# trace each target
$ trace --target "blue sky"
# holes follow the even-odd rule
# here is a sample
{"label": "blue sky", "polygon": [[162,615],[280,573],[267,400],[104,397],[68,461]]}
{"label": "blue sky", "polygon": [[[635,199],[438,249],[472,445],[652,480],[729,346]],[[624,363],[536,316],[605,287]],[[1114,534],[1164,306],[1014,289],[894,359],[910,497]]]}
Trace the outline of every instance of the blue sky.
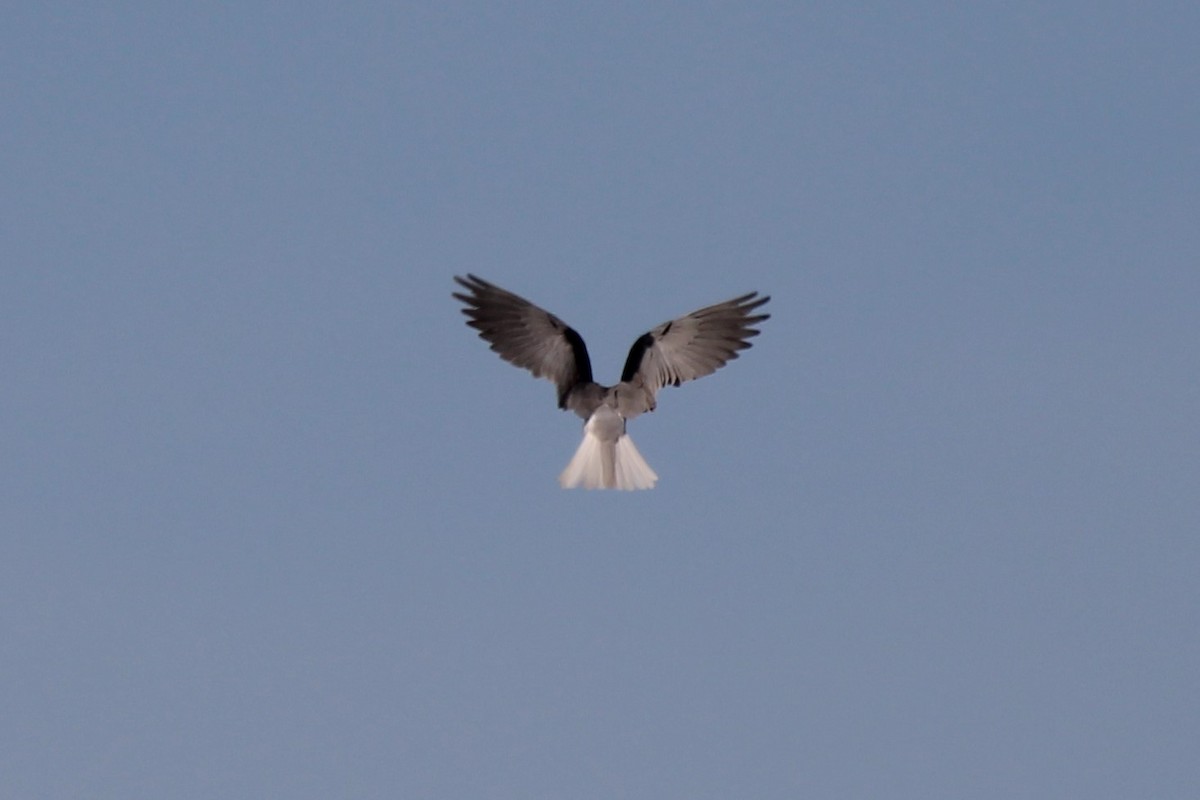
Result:
{"label": "blue sky", "polygon": [[[530,4],[22,4],[0,29],[0,368],[0,795],[15,797],[845,798],[1194,797],[1199,793],[1200,370],[1200,12],[1190,3],[828,4],[611,3],[585,6]],[[450,276],[471,271],[546,306],[587,338],[598,380],[615,380],[633,338],[669,317],[754,289],[772,295],[772,318],[750,352],[715,376],[659,395],[659,409],[629,427],[661,482],[652,493],[562,492],[555,479],[578,443],[580,421],[555,409],[553,388],[501,362],[462,324]]]}

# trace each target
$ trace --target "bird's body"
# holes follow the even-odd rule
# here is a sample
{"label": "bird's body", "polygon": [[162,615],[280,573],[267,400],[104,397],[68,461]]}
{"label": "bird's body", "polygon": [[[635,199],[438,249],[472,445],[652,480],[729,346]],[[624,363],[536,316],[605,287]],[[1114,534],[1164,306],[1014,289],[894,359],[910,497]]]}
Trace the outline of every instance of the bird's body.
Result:
{"label": "bird's body", "polygon": [[592,382],[573,387],[566,399],[566,408],[586,420],[601,406],[612,408],[624,419],[631,419],[647,411],[654,411],[655,405],[653,393],[647,390],[643,382],[639,380],[635,382],[621,382],[613,386],[605,386]]}
{"label": "bird's body", "polygon": [[585,420],[583,441],[558,481],[565,488],[651,489],[659,478],[639,454],[626,432],[626,421],[655,408],[658,389],[710,374],[750,346],[748,339],[760,333],[754,326],[770,316],[750,313],[770,300],[752,293],[696,311],[665,323],[639,337],[630,350],[619,383],[609,387],[592,380],[590,360],[582,337],[558,318],[518,296],[472,275],[454,280],[471,293],[452,295],[467,306],[463,311],[480,334],[502,358],[556,384],[559,408],[572,411]]}

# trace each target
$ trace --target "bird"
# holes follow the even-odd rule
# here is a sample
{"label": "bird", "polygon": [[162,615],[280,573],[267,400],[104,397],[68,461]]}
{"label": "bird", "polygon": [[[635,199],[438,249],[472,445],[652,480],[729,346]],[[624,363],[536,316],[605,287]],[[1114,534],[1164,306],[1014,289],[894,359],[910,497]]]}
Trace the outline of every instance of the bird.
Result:
{"label": "bird", "polygon": [[753,292],[700,309],[663,323],[638,337],[630,348],[619,382],[611,387],[595,383],[586,346],[581,336],[561,319],[523,298],[470,273],[453,279],[464,290],[451,295],[466,306],[459,310],[468,317],[467,323],[503,359],[555,384],[559,409],[572,411],[584,420],[583,440],[558,480],[563,488],[638,490],[654,488],[659,477],[640,454],[626,431],[627,421],[656,408],[656,393],[665,386],[674,386],[713,373],[751,346],[750,340],[761,332],[756,328],[771,315],[757,312],[770,298]]}

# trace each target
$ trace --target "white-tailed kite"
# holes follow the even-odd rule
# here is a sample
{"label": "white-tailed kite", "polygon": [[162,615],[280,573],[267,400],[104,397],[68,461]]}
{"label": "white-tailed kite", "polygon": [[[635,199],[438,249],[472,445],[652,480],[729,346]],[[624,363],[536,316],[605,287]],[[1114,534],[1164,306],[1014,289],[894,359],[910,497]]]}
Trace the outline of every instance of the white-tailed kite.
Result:
{"label": "white-tailed kite", "polygon": [[583,441],[558,480],[563,488],[613,488],[627,490],[652,488],[659,478],[642,457],[626,433],[626,421],[656,407],[655,396],[659,389],[711,374],[751,345],[748,340],[761,332],[754,327],[770,317],[766,314],[751,314],[770,299],[754,292],[699,310],[662,324],[639,337],[630,350],[618,385],[609,387],[594,383],[587,349],[580,335],[560,319],[528,301],[471,274],[453,279],[470,293],[453,293],[453,297],[467,305],[462,311],[469,319],[468,323],[505,360],[557,385],[559,409],[569,409],[585,420]]}

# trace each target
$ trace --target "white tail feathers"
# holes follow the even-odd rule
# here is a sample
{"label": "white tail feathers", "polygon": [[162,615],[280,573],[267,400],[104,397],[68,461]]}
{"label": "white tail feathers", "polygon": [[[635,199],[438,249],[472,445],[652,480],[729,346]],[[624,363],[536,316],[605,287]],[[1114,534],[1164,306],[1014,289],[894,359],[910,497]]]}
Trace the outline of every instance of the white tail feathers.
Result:
{"label": "white tail feathers", "polygon": [[[602,407],[607,414],[598,410],[586,424],[583,440],[573,457],[558,479],[563,488],[609,489],[636,490],[653,488],[659,477],[642,457],[630,438],[623,433],[624,423],[610,408]],[[614,418],[618,427],[613,429]]]}

